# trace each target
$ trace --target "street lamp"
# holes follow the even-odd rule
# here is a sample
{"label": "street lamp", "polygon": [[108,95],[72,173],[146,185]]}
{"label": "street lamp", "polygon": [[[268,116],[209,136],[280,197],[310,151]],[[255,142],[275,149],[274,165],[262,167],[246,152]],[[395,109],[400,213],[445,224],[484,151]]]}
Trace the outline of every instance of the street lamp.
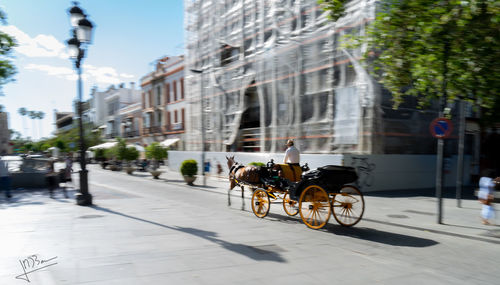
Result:
{"label": "street lamp", "polygon": [[81,67],[81,62],[85,55],[85,48],[91,41],[93,25],[86,17],[82,9],[78,7],[78,2],[73,2],[73,7],[69,10],[71,26],[73,27],[72,32],[72,38],[67,41],[69,55],[73,62],[78,75],[77,89],[78,95],[78,114],[80,154],[80,163],[81,169],[79,173],[80,191],[76,196],[76,201],[78,205],[92,205],[92,196],[88,190],[88,171],[86,168],[84,134],[82,115],[82,81],[81,76],[82,72]]}
{"label": "street lamp", "polygon": [[189,70],[194,73],[200,74],[200,110],[201,136],[201,164],[203,180],[203,185],[206,186],[205,164],[205,133],[204,118],[203,97],[202,80],[202,76],[203,70],[191,69]]}

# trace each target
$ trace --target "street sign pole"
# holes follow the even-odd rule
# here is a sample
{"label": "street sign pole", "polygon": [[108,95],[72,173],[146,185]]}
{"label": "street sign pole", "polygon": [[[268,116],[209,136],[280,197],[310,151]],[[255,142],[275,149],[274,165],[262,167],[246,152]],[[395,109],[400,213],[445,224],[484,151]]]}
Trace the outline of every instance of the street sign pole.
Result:
{"label": "street sign pole", "polygon": [[463,99],[460,99],[459,106],[460,117],[459,126],[458,156],[457,175],[456,187],[456,191],[457,207],[459,208],[461,207],[461,203],[463,188],[463,179],[464,157],[464,151],[465,129],[465,103]]}
{"label": "street sign pole", "polygon": [[438,224],[442,224],[442,191],[443,169],[443,154],[444,142],[442,138],[438,138],[437,149],[437,155],[436,176],[436,196],[438,199],[438,216],[437,220]]}
{"label": "street sign pole", "polygon": [[437,222],[442,225],[442,207],[443,170],[443,161],[444,139],[450,136],[453,128],[452,124],[450,120],[442,117],[443,113],[444,112],[440,111],[440,116],[433,121],[430,126],[430,131],[433,136],[437,139],[437,152],[436,175],[436,195],[438,202],[438,217]]}

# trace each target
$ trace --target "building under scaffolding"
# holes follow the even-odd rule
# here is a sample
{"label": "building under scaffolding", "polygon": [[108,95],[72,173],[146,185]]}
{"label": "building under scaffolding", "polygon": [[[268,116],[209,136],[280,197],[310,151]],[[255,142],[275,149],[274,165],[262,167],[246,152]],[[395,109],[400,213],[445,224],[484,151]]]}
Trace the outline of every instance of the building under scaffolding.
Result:
{"label": "building under scaffolding", "polygon": [[331,22],[315,0],[185,0],[185,21],[187,50],[186,65],[186,98],[189,103],[189,118],[187,122],[187,150],[201,150],[202,130],[205,134],[205,151],[216,151],[282,152],[286,139],[295,138],[300,150],[305,153],[342,153],[365,154],[396,153],[432,153],[436,146],[429,134],[429,122],[436,116],[436,112],[415,110],[416,102],[408,101],[396,111],[392,110],[391,96],[373,80],[358,61],[366,46],[356,50],[342,48],[340,41],[346,33],[364,35],[367,23],[374,19],[377,0],[353,0],[347,4],[347,15],[336,22]]}

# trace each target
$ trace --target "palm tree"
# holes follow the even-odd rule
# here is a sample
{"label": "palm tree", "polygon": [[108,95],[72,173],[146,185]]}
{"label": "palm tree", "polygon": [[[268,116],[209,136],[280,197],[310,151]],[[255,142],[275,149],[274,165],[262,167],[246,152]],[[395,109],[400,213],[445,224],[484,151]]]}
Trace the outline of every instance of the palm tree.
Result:
{"label": "palm tree", "polygon": [[23,121],[24,135],[27,136],[27,129],[26,124],[25,117],[28,113],[27,109],[23,107],[18,109],[18,113],[23,117]]}
{"label": "palm tree", "polygon": [[42,121],[45,116],[45,113],[41,111],[37,112],[37,117],[40,121],[39,123],[39,127],[40,137],[44,136],[43,135],[43,125]]}
{"label": "palm tree", "polygon": [[29,116],[31,120],[32,118],[33,132],[33,141],[34,141],[36,136],[35,133],[36,130],[35,125],[35,121],[34,121],[37,117],[37,112],[35,111],[28,111],[28,116]]}

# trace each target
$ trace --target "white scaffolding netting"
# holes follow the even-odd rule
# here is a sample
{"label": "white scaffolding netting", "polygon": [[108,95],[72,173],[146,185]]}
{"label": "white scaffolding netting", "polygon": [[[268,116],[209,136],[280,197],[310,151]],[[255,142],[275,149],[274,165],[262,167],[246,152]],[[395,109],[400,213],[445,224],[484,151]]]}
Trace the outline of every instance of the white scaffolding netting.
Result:
{"label": "white scaffolding netting", "polygon": [[[359,61],[365,48],[353,50],[343,48],[340,42],[346,33],[364,35],[366,26],[375,16],[376,0],[353,0],[347,4],[346,15],[335,23],[330,21],[315,0],[185,0],[185,21],[187,50],[186,61],[187,99],[190,103],[190,119],[187,123],[187,150],[201,150],[201,129],[205,129],[206,151],[224,151],[279,152],[283,150],[285,141],[290,138],[296,139],[301,152],[318,153],[379,153],[397,151],[397,147],[391,151],[391,146],[414,143],[411,139],[424,131],[406,118],[393,118],[385,116],[385,110],[391,108],[390,95],[385,93],[373,80]],[[203,109],[204,115],[203,123],[200,116]],[[398,127],[405,124],[406,129]],[[197,73],[188,71],[196,69]]]}

